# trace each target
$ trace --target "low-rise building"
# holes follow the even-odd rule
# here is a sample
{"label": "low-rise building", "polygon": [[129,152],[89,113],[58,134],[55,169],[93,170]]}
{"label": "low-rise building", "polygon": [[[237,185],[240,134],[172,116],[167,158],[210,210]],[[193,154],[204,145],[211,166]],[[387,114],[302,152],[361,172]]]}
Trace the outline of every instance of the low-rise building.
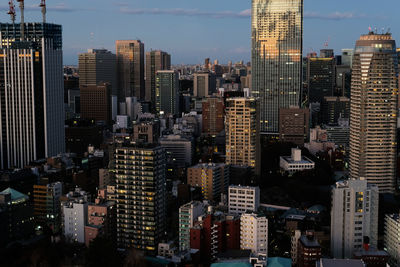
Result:
{"label": "low-rise building", "polygon": [[230,214],[242,214],[248,212],[255,212],[258,210],[260,203],[260,191],[259,187],[245,186],[238,186],[230,185],[228,191],[228,210]]}
{"label": "low-rise building", "polygon": [[315,266],[317,261],[321,258],[321,253],[322,249],[314,234],[315,233],[311,231],[307,231],[306,234],[301,236],[298,241],[298,247],[297,266],[300,267],[313,267]]}
{"label": "low-rise building", "polygon": [[292,148],[292,155],[290,156],[281,156],[280,159],[280,167],[282,171],[289,173],[289,175],[291,175],[299,171],[314,169],[315,167],[315,163],[307,157],[303,156],[302,157],[301,150],[296,148]]}

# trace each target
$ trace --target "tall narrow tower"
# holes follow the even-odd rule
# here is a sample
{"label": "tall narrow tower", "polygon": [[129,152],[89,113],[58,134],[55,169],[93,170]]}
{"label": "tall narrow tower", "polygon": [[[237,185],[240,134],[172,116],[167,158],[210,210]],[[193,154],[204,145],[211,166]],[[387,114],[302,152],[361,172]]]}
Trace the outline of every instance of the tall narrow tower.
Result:
{"label": "tall narrow tower", "polygon": [[303,12],[303,0],[252,0],[252,24],[251,28],[252,36],[252,91],[254,96],[260,98],[260,120],[261,132],[269,134],[277,134],[279,131],[279,109],[294,106],[299,106],[302,86],[302,58]]}
{"label": "tall narrow tower", "polygon": [[350,124],[350,176],[354,179],[365,178],[369,183],[378,185],[380,193],[394,192],[395,188],[396,150],[396,139],[398,88],[398,61],[395,42],[390,34],[377,34],[371,31],[368,35],[362,35],[356,44],[353,62],[351,93]]}

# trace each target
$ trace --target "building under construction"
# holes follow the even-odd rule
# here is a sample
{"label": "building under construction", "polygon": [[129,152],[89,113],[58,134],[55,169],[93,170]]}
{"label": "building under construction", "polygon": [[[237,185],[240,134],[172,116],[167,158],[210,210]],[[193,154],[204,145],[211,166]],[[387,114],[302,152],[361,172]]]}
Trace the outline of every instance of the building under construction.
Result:
{"label": "building under construction", "polygon": [[10,9],[8,13],[11,17],[11,23],[0,23],[0,111],[1,115],[0,122],[1,133],[0,138],[0,168],[5,169],[17,167],[23,167],[33,160],[53,156],[65,151],[64,127],[63,80],[62,55],[62,30],[60,25],[45,23],[46,10],[44,0],[41,3],[43,18],[43,23],[24,23],[24,1],[19,0],[21,23],[15,23],[16,14],[13,2],[10,0]]}

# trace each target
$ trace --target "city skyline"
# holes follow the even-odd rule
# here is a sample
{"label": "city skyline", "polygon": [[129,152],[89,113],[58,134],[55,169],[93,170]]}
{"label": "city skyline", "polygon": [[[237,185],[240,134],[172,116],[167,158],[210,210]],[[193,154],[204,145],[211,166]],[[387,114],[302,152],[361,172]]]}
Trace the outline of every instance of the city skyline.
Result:
{"label": "city skyline", "polygon": [[[180,0],[164,1],[156,0],[143,2],[134,0],[128,3],[119,1],[84,1],[72,0],[67,3],[60,1],[48,3],[47,22],[56,22],[63,25],[64,39],[64,65],[77,65],[77,55],[91,48],[105,48],[115,52],[115,40],[134,39],[141,39],[145,44],[145,51],[160,49],[169,52],[172,56],[172,64],[201,64],[206,56],[224,63],[241,60],[250,61],[250,18],[251,0],[237,0],[231,1],[223,0],[216,2],[205,0],[201,4]],[[333,48],[337,53],[342,48],[353,48],[355,39],[361,34],[367,31],[369,26],[376,28],[380,32],[383,27],[391,27],[394,39],[398,39],[400,35],[400,30],[394,28],[400,20],[390,8],[378,10],[374,9],[375,3],[371,0],[364,1],[362,6],[355,2],[341,0],[333,2],[314,0],[305,0],[304,7],[304,54],[308,53],[312,48],[315,52],[324,47],[324,43],[329,40],[329,48]],[[38,5],[40,1],[30,1],[26,3],[27,8],[25,16],[28,21],[41,21],[41,16]],[[6,2],[0,5],[0,21],[9,22],[9,16],[5,13],[8,8]],[[397,3],[393,0],[385,0],[387,6]],[[132,30],[130,33],[125,30],[132,24]],[[17,7],[17,22],[19,22],[19,11]],[[136,29],[134,25],[140,25],[141,29]],[[203,8],[211,5],[211,9]],[[344,27],[347,31],[343,32]]]}

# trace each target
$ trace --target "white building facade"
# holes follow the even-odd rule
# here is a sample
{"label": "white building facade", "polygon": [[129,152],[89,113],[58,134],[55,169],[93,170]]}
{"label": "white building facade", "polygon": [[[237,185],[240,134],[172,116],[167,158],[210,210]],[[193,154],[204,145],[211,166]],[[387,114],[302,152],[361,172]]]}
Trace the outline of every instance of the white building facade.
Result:
{"label": "white building facade", "polygon": [[240,218],[240,249],[245,250],[250,250],[253,252],[251,253],[267,255],[268,251],[268,219],[264,216],[259,215],[254,213],[248,214],[242,214]]}
{"label": "white building facade", "polygon": [[238,186],[230,185],[228,191],[228,209],[230,214],[242,214],[248,212],[256,212],[259,207],[260,203],[260,191],[259,187],[242,186]]}
{"label": "white building facade", "polygon": [[332,191],[331,229],[331,250],[333,258],[352,258],[354,251],[361,250],[364,237],[369,237],[369,245],[377,249],[378,231],[378,214],[379,194],[377,186],[368,184],[366,180],[349,180],[347,181],[337,182]]}
{"label": "white building facade", "polygon": [[179,208],[179,250],[181,251],[185,250],[190,249],[190,228],[192,228],[194,224],[198,219],[198,217],[204,215],[205,211],[205,206],[203,202],[197,201],[193,201],[184,205]]}

